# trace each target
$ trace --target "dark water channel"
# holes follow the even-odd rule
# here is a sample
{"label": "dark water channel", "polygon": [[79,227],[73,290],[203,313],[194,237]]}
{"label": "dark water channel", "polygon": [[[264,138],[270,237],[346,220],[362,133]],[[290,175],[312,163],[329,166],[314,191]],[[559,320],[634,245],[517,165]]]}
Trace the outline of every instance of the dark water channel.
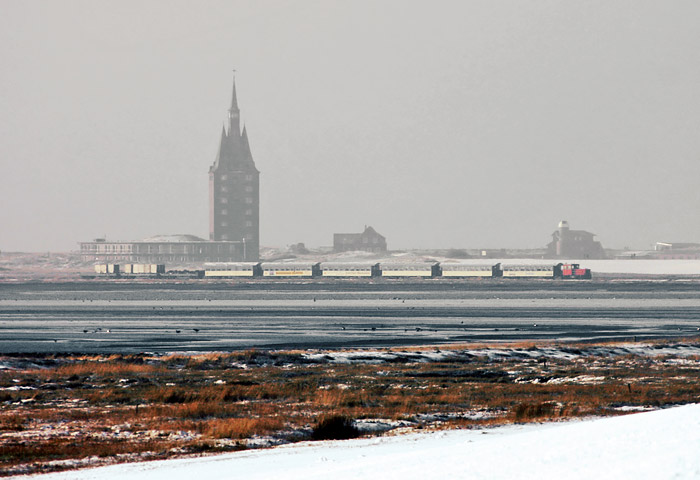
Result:
{"label": "dark water channel", "polygon": [[224,351],[251,348],[319,348],[424,345],[469,342],[495,342],[543,339],[588,341],[693,336],[700,334],[700,288],[696,282],[599,280],[591,282],[532,281],[454,282],[391,282],[366,284],[350,282],[270,283],[257,282],[238,285],[193,282],[183,284],[80,282],[60,284],[0,284],[0,353],[23,352],[82,352],[111,353],[185,351]]}

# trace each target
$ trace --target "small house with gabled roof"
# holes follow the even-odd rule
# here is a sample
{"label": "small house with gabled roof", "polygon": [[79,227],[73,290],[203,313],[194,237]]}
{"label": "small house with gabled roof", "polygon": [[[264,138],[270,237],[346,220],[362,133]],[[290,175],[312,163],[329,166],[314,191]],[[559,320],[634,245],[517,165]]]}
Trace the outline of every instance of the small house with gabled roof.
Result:
{"label": "small house with gabled roof", "polygon": [[363,233],[338,233],[334,234],[333,248],[334,252],[357,251],[364,251],[376,253],[387,252],[387,245],[386,238],[377,232],[370,226],[365,226]]}

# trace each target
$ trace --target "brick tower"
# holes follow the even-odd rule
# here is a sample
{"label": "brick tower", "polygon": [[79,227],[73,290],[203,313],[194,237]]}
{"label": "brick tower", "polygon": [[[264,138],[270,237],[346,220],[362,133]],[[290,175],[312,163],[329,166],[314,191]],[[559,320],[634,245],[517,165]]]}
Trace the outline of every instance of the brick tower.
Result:
{"label": "brick tower", "polygon": [[231,106],[229,112],[228,131],[222,127],[220,146],[215,160],[209,171],[210,209],[209,213],[210,227],[210,240],[221,241],[239,241],[243,243],[242,254],[244,261],[257,261],[259,257],[259,173],[253,160],[245,126],[240,130],[240,111],[238,107],[235,82],[234,78]]}

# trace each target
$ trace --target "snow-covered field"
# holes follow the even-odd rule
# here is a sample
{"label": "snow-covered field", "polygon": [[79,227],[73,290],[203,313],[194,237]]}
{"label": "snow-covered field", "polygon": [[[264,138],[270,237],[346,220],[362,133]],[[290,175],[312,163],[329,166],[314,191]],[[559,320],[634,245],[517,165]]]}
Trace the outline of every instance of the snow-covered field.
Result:
{"label": "snow-covered field", "polygon": [[679,407],[612,418],[537,425],[511,426],[485,430],[460,430],[367,439],[294,444],[267,450],[246,451],[215,456],[119,465],[31,477],[47,480],[111,480],[115,479],[150,480],[286,479],[402,479],[616,479],[700,479],[700,404]]}

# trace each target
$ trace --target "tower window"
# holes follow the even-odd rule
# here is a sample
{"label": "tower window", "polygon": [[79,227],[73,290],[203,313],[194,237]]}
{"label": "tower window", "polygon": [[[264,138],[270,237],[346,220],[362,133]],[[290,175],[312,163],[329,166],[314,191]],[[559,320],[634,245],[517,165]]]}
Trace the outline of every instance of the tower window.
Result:
{"label": "tower window", "polygon": [[227,180],[228,178],[227,174],[222,174],[220,178],[222,180]]}
{"label": "tower window", "polygon": [[227,209],[222,209],[220,213],[222,214],[220,215],[227,215],[228,213]]}
{"label": "tower window", "polygon": [[251,186],[246,186],[245,189],[246,192],[251,192],[253,191],[253,187]]}
{"label": "tower window", "polygon": [[246,221],[246,225],[247,227],[251,227],[253,225],[252,221],[248,220],[250,221]]}
{"label": "tower window", "polygon": [[245,180],[248,181],[252,181],[253,179],[253,175],[249,174],[248,173],[245,177]]}
{"label": "tower window", "polygon": [[227,225],[229,224],[225,221],[223,221],[219,224],[223,227],[229,226]]}
{"label": "tower window", "polygon": [[248,209],[245,211],[245,215],[252,215],[253,213],[252,209]]}
{"label": "tower window", "polygon": [[245,203],[248,204],[252,204],[253,202],[253,201],[252,197],[246,197],[245,199]]}
{"label": "tower window", "polygon": [[221,203],[223,204],[227,204],[228,202],[228,198],[226,197],[222,197],[220,200]]}
{"label": "tower window", "polygon": [[228,192],[228,186],[226,185],[221,185],[221,189],[220,187],[221,192]]}

